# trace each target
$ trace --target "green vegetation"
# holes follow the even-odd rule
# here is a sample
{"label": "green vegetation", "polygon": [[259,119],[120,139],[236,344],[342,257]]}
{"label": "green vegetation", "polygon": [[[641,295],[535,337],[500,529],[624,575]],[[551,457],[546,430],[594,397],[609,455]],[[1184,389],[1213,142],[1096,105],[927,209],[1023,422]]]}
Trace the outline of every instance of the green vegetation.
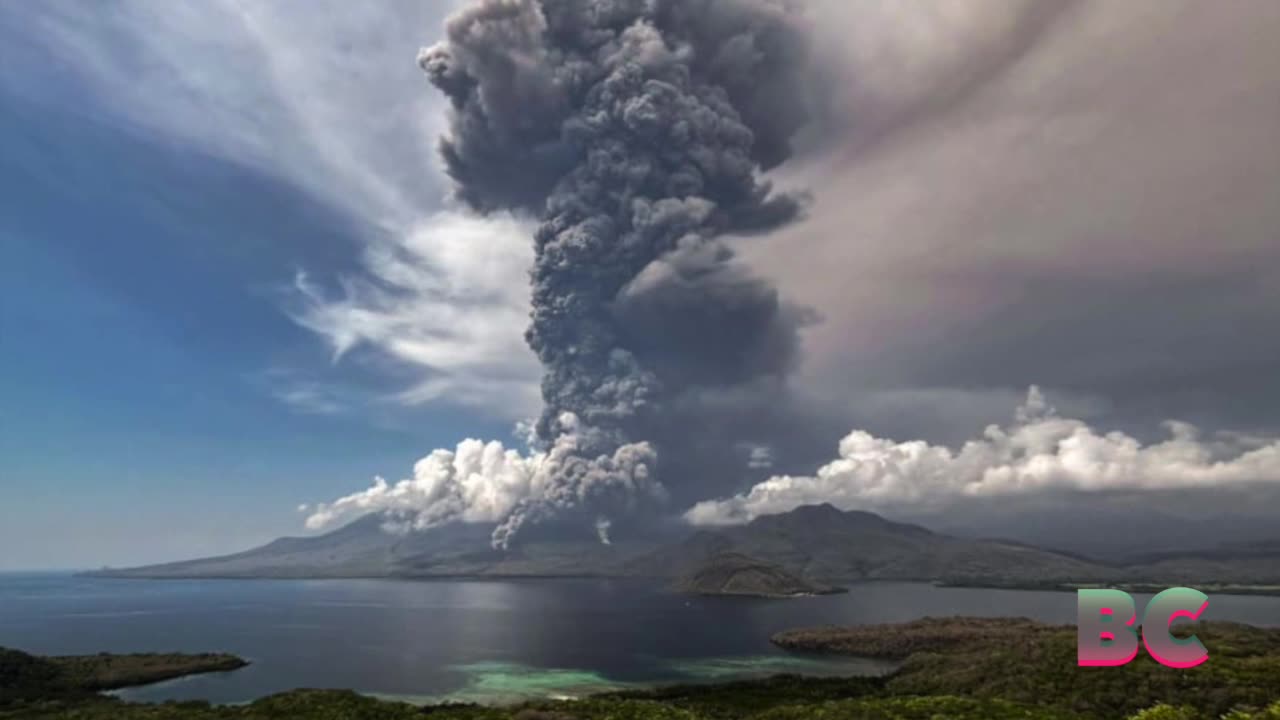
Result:
{"label": "green vegetation", "polygon": [[377,700],[351,692],[297,690],[241,706],[212,706],[206,703],[132,704],[83,692],[104,677],[120,677],[102,669],[120,666],[120,661],[45,659],[0,650],[0,720],[541,720],[1027,720],[1280,720],[1280,632],[1226,623],[1203,623],[1194,629],[1211,652],[1210,662],[1189,670],[1166,669],[1144,655],[1122,668],[1076,668],[1075,629],[1023,620],[929,619],[903,625],[802,630],[776,636],[778,645],[814,652],[841,653],[902,660],[901,668],[886,677],[810,678],[783,675],[763,680],[608,693],[574,701],[534,701],[510,707],[451,705],[423,707]]}
{"label": "green vegetation", "polygon": [[63,693],[66,689],[59,669],[53,662],[8,649],[0,648],[0,707],[25,700]]}
{"label": "green vegetation", "polygon": [[61,677],[72,686],[89,691],[109,690],[148,684],[195,674],[232,671],[248,665],[243,659],[228,654],[141,654],[121,655],[102,654],[91,656],[69,656],[48,658],[58,669]]}
{"label": "green vegetation", "polygon": [[1031,642],[1042,643],[1046,637],[1061,632],[1063,628],[1044,624],[1023,618],[926,618],[904,624],[843,627],[824,627],[800,629],[777,634],[771,640],[778,646],[795,651],[902,660],[921,652],[936,653],[963,650],[968,647],[979,646],[986,648]]}
{"label": "green vegetation", "polygon": [[96,692],[147,684],[195,674],[236,670],[247,665],[246,661],[232,655],[218,654],[153,654],[70,656],[39,658],[18,651],[0,648],[0,717],[5,706],[17,706],[54,698],[76,700],[95,697]]}
{"label": "green vegetation", "polygon": [[1166,668],[1144,656],[1121,668],[1076,668],[1076,630],[1068,628],[1036,638],[1033,642],[1018,642],[1012,639],[960,648],[948,653],[917,653],[908,658],[902,670],[888,682],[890,691],[901,694],[936,694],[961,691],[984,697],[997,697],[1018,702],[1046,703],[1100,718],[1123,712],[1133,713],[1159,702],[1191,707],[1212,718],[1239,707],[1263,707],[1280,697],[1280,633],[1262,631],[1237,625],[1207,624],[1196,629],[1200,638],[1211,651],[1211,660],[1200,667],[1184,670]]}
{"label": "green vegetation", "polygon": [[1280,698],[1280,632],[1230,623],[1202,623],[1194,629],[1211,654],[1209,663],[1186,671],[1163,667],[1144,655],[1120,668],[1076,668],[1076,628],[1042,625],[1026,619],[926,619],[903,625],[812,629],[781,633],[773,641],[789,649],[905,659],[901,668],[885,680],[885,691],[892,695],[960,695],[1055,707],[1087,717],[1107,718],[1127,716],[1161,703],[1185,709],[1196,717],[1217,718],[1237,708],[1262,708]]}

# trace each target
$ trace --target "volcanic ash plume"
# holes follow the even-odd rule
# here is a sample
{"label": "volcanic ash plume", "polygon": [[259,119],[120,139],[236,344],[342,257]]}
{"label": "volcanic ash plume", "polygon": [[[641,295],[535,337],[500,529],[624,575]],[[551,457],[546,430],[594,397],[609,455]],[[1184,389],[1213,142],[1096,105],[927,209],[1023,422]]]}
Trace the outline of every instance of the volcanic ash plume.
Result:
{"label": "volcanic ash plume", "polygon": [[495,534],[495,545],[505,546],[522,526],[574,508],[606,515],[636,500],[613,491],[657,482],[648,428],[663,426],[671,399],[704,387],[728,386],[784,375],[792,365],[800,316],[781,303],[771,287],[743,271],[719,239],[725,234],[767,231],[797,217],[797,200],[774,192],[759,174],[789,156],[789,140],[804,120],[802,81],[805,40],[786,5],[768,0],[486,0],[474,3],[447,21],[447,40],[420,53],[420,66],[451,102],[450,130],[439,146],[459,198],[479,211],[512,210],[537,213],[532,321],[526,338],[546,369],[542,388],[546,408],[536,426],[537,445],[560,448],[566,435],[575,438],[539,490],[517,503]]}
{"label": "volcanic ash plume", "polygon": [[[449,129],[439,148],[459,199],[480,213],[507,212],[536,215],[531,322],[525,337],[543,365],[543,412],[534,426],[529,456],[475,440],[425,458],[412,477],[318,506],[308,523],[319,528],[356,512],[389,511],[399,524],[421,529],[454,521],[495,522],[494,545],[505,548],[527,525],[567,518],[591,527],[608,543],[610,519],[637,512],[669,499],[681,501],[717,476],[733,477],[747,469],[739,456],[768,433],[748,425],[738,397],[760,398],[783,381],[795,363],[799,329],[808,315],[781,302],[776,291],[734,259],[725,235],[766,232],[797,217],[797,199],[774,191],[759,175],[789,157],[790,139],[805,121],[806,36],[795,13],[779,0],[481,0],[448,20],[445,41],[421,52],[418,63],[450,101]],[[686,486],[669,481],[676,474],[690,479]]]}

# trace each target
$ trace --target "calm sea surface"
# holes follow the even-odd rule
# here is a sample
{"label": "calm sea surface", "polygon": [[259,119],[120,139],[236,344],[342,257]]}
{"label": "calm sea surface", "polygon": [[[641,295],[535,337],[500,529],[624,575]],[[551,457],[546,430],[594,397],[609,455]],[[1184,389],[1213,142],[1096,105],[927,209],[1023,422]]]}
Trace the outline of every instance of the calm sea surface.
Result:
{"label": "calm sea surface", "polygon": [[[1074,622],[1075,595],[1064,593],[938,588],[926,584],[878,583],[854,586],[847,595],[780,601],[733,598],[691,598],[667,594],[655,587],[616,581],[430,581],[329,580],[323,581],[155,581],[90,579],[61,574],[0,574],[0,645],[42,654],[77,654],[103,652],[227,651],[250,659],[253,665],[238,672],[190,678],[125,692],[126,697],[142,700],[187,699],[239,702],[298,687],[356,689],[366,693],[420,701],[452,700],[505,701],[531,696],[571,695],[600,689],[666,682],[713,680],[789,671],[821,675],[882,672],[885,666],[865,661],[837,661],[786,654],[767,642],[773,632],[804,625],[895,622],[933,615],[1025,616],[1058,623]],[[1207,616],[1261,625],[1280,625],[1280,597],[1213,596]]]}

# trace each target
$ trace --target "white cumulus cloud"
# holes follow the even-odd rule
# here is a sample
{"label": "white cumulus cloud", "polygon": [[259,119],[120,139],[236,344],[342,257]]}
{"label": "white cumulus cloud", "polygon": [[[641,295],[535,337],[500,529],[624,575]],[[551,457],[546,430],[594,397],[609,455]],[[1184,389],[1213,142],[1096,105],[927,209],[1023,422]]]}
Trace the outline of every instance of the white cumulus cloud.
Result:
{"label": "white cumulus cloud", "polygon": [[734,497],[699,502],[684,515],[694,525],[737,524],[811,503],[831,503],[843,509],[936,508],[963,497],[996,497],[1056,490],[1095,492],[1114,490],[1164,490],[1280,482],[1280,438],[1221,433],[1207,439],[1191,424],[1171,421],[1165,424],[1169,439],[1147,445],[1122,432],[1101,432],[1082,421],[1059,416],[1034,386],[1009,427],[989,426],[980,438],[964,443],[959,450],[922,441],[898,442],[855,429],[840,442],[838,458],[818,469],[814,476],[775,476]]}
{"label": "white cumulus cloud", "polygon": [[[584,460],[578,446],[592,441],[590,428],[580,426],[575,417],[565,413],[560,423],[571,430],[559,436],[549,449],[525,454],[496,441],[464,440],[454,450],[438,449],[415,463],[413,476],[392,484],[379,476],[369,488],[311,508],[306,523],[309,529],[322,530],[372,512],[384,513],[394,518],[389,524],[399,530],[424,530],[454,522],[500,523],[494,535],[494,546],[505,547],[520,527],[587,504],[611,506],[624,513],[647,500],[658,502],[666,498],[665,489],[649,474],[656,455],[647,443],[625,444],[611,454]],[[609,520],[601,515],[595,526],[602,542],[608,544]]]}
{"label": "white cumulus cloud", "polygon": [[371,512],[386,512],[409,517],[414,528],[425,529],[456,520],[468,522],[498,522],[513,510],[517,502],[535,493],[542,477],[540,470],[547,460],[544,454],[525,455],[498,442],[468,439],[459,443],[455,450],[437,449],[416,463],[411,477],[392,484],[379,476],[368,489],[347,495],[332,502],[316,504],[305,521],[308,529],[321,530]]}

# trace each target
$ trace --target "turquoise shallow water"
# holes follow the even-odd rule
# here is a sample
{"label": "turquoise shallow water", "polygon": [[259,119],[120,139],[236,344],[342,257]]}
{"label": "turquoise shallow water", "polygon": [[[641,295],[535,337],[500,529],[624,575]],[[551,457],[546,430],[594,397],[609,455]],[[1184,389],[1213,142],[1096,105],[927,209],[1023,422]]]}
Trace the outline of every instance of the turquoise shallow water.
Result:
{"label": "turquoise shallow water", "polygon": [[[46,654],[113,652],[228,651],[252,660],[252,666],[230,674],[195,677],[123,692],[124,697],[142,700],[203,699],[231,704],[294,688],[352,688],[369,694],[426,702],[442,700],[502,702],[529,697],[574,696],[602,690],[681,682],[706,682],[787,672],[819,675],[881,672],[883,665],[792,655],[769,644],[770,634],[799,626],[895,622],[931,615],[1022,616],[1063,623],[1074,622],[1075,594],[946,588],[907,583],[877,583],[854,586],[848,594],[787,600],[683,597],[650,586],[608,581],[184,581],[105,580],[48,574],[0,575],[0,645]],[[1280,624],[1280,598],[1214,596],[1208,612],[1212,618],[1268,625]]]}
{"label": "turquoise shallow water", "polygon": [[889,663],[860,659],[813,658],[783,655],[754,655],[684,660],[667,663],[667,672],[644,681],[618,681],[591,670],[534,667],[512,663],[486,662],[455,666],[451,668],[468,676],[463,686],[448,693],[424,696],[381,694],[380,697],[420,704],[453,702],[497,705],[517,703],[530,698],[579,698],[593,693],[637,689],[671,683],[708,683],[791,674],[828,677],[832,676],[873,675],[887,672],[893,667]]}

